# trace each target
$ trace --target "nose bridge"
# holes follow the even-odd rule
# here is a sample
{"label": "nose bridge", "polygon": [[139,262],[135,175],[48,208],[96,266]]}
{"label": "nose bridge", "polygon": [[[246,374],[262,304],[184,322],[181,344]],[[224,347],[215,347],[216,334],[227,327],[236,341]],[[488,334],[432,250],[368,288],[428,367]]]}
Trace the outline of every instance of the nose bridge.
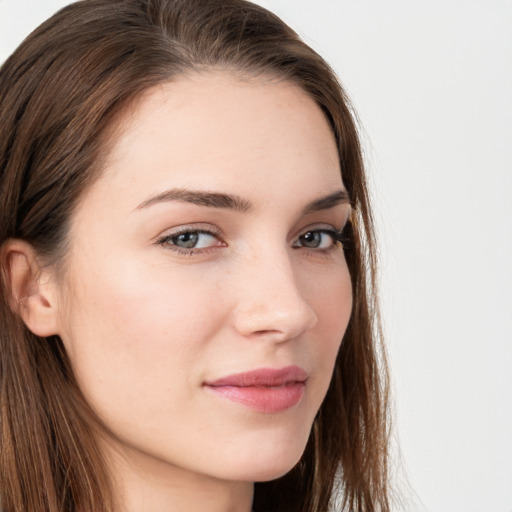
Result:
{"label": "nose bridge", "polygon": [[240,293],[236,310],[236,326],[239,332],[245,335],[257,334],[272,334],[276,339],[281,340],[291,339],[308,330],[316,324],[317,318],[315,313],[308,302],[298,278],[289,249],[284,246],[277,247],[267,243],[265,249],[251,252],[240,267],[239,279]]}

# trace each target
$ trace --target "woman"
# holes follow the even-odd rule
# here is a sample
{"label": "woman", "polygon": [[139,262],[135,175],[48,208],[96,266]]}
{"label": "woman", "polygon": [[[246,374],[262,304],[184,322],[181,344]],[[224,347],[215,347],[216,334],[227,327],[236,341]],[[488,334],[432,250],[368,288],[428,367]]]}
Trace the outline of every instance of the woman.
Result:
{"label": "woman", "polygon": [[62,10],[41,26],[7,60],[0,72],[0,149],[2,328],[0,492],[4,511],[310,511],[326,511],[337,485],[341,489],[340,510],[390,510],[387,489],[387,418],[385,364],[378,364],[379,348],[374,276],[375,260],[372,225],[357,134],[345,96],[328,65],[279,19],[261,7],[239,0],[82,0]]}

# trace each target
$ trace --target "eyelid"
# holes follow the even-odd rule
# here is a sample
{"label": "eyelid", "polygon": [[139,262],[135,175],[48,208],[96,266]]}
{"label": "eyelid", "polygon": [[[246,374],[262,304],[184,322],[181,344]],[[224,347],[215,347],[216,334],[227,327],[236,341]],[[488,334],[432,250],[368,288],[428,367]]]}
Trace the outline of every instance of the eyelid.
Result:
{"label": "eyelid", "polygon": [[220,229],[214,225],[207,223],[198,222],[198,223],[184,224],[169,228],[166,229],[154,238],[155,243],[158,243],[158,240],[175,236],[179,236],[181,234],[189,232],[202,232],[210,234],[217,237],[222,238],[222,233]]}
{"label": "eyelid", "polygon": [[[350,223],[350,216],[344,223],[340,230],[338,229],[331,224],[327,223],[319,223],[308,226],[299,231],[292,239],[292,247],[300,249],[301,248],[308,249],[315,252],[325,252],[340,244],[344,246],[347,241],[346,230],[347,227]],[[303,235],[307,234],[309,232],[319,232],[324,233],[332,237],[333,241],[333,245],[331,247],[323,249],[319,248],[309,248],[299,245],[295,245]]]}
{"label": "eyelid", "polygon": [[314,227],[316,228],[310,228],[303,231],[294,239],[294,243],[298,241],[300,238],[308,233],[321,233],[326,234],[332,237],[335,241],[342,236],[342,231],[339,231],[333,228],[318,228]]}
{"label": "eyelid", "polygon": [[291,239],[295,240],[304,234],[310,231],[333,232],[331,233],[341,234],[344,230],[349,221],[346,221],[342,226],[340,230],[331,223],[320,222],[309,225],[299,230]]}
{"label": "eyelid", "polygon": [[[183,256],[190,256],[196,254],[204,254],[219,247],[225,247],[227,245],[222,236],[221,230],[217,227],[211,224],[203,223],[195,223],[191,224],[187,224],[168,229],[163,232],[154,239],[154,245],[165,246],[166,249]],[[208,247],[187,249],[168,242],[171,239],[186,233],[200,233],[209,235],[217,239],[220,243]]]}

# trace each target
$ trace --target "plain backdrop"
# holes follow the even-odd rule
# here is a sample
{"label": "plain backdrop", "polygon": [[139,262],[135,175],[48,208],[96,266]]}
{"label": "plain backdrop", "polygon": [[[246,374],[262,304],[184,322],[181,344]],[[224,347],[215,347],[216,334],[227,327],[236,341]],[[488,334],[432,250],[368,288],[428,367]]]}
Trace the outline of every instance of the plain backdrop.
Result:
{"label": "plain backdrop", "polygon": [[[278,13],[333,65],[359,113],[381,247],[382,301],[395,398],[395,431],[402,450],[394,449],[396,479],[409,499],[405,510],[435,512],[512,512],[512,0],[259,0],[261,4]],[[37,24],[67,2],[55,0],[0,0],[0,62]]]}

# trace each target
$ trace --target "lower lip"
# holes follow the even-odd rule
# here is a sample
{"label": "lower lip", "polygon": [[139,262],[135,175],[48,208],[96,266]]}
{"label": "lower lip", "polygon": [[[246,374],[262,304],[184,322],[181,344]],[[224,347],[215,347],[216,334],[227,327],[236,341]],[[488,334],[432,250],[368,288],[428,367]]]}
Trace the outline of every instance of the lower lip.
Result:
{"label": "lower lip", "polygon": [[205,386],[209,389],[223,398],[235,402],[239,403],[259,412],[268,413],[275,413],[282,412],[291,408],[300,402],[303,396],[305,386],[303,382],[294,382],[278,387],[264,387],[248,386],[244,387],[234,386]]}

